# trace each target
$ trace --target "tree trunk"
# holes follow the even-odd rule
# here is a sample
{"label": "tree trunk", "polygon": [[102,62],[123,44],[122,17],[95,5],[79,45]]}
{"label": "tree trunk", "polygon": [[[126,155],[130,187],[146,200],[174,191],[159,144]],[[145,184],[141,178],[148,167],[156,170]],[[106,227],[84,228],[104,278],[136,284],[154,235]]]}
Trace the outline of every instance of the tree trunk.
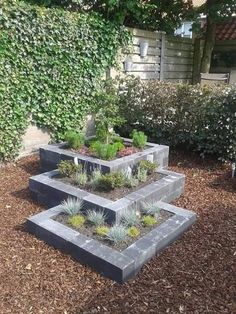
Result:
{"label": "tree trunk", "polygon": [[211,62],[211,58],[213,49],[215,44],[216,24],[208,15],[207,20],[206,31],[204,48],[203,50],[203,54],[201,62],[201,73],[209,73]]}

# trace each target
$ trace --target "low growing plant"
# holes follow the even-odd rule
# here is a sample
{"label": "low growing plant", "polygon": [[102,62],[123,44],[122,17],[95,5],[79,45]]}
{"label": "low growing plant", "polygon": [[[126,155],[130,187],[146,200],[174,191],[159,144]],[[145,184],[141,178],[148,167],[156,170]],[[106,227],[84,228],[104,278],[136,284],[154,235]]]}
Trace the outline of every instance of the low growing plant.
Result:
{"label": "low growing plant", "polygon": [[82,165],[80,164],[76,165],[72,160],[64,160],[66,161],[61,161],[58,165],[58,169],[60,174],[67,177],[70,177],[74,175],[82,170]]}
{"label": "low growing plant", "polygon": [[99,183],[101,179],[102,175],[102,173],[100,169],[96,169],[92,172],[90,180],[90,184],[93,189],[97,189],[99,187]]}
{"label": "low growing plant", "polygon": [[139,167],[137,169],[137,177],[140,182],[146,182],[147,180],[147,173],[148,171],[146,169]]}
{"label": "low growing plant", "polygon": [[95,231],[97,235],[103,236],[103,237],[107,235],[109,231],[109,227],[105,226],[100,226],[96,227]]}
{"label": "low growing plant", "polygon": [[85,141],[85,135],[82,133],[74,131],[68,131],[65,135],[65,140],[68,144],[70,148],[77,149],[81,148],[84,145]]}
{"label": "low growing plant", "polygon": [[130,227],[134,226],[139,225],[140,221],[139,216],[137,214],[135,209],[129,209],[125,210],[121,217],[121,221],[125,226]]}
{"label": "low growing plant", "polygon": [[79,214],[80,215],[75,215],[68,218],[68,223],[71,225],[75,228],[79,228],[85,223],[85,219],[84,216]]}
{"label": "low growing plant", "polygon": [[138,132],[135,128],[132,133],[132,135],[133,145],[138,148],[142,149],[145,147],[147,140],[147,136],[143,133],[145,132],[139,131]]}
{"label": "low growing plant", "polygon": [[125,184],[125,177],[123,173],[121,172],[113,172],[106,174],[102,175],[99,181],[98,187],[100,188],[98,189],[111,190],[120,187],[124,186]]}
{"label": "low growing plant", "polygon": [[132,188],[138,186],[139,182],[139,181],[135,175],[131,174],[130,176],[126,177],[125,181],[125,185],[129,188]]}
{"label": "low growing plant", "polygon": [[138,165],[139,165],[140,168],[143,169],[147,170],[147,173],[150,174],[154,173],[155,171],[158,166],[158,164],[157,163],[146,160],[141,160]]}
{"label": "low growing plant", "polygon": [[152,215],[156,216],[159,215],[160,211],[160,209],[157,204],[157,202],[143,202],[141,205],[141,210],[144,214],[148,215]]}
{"label": "low growing plant", "polygon": [[132,237],[133,238],[138,237],[140,233],[140,231],[137,227],[133,226],[129,228],[128,231],[128,236]]}
{"label": "low growing plant", "polygon": [[92,224],[96,226],[99,226],[104,225],[106,217],[106,216],[103,211],[88,210],[87,213],[87,220]]}
{"label": "low growing plant", "polygon": [[74,179],[75,183],[79,185],[84,186],[87,184],[88,180],[88,176],[86,171],[80,171],[82,172],[77,172],[74,177]]}
{"label": "low growing plant", "polygon": [[108,240],[114,243],[115,244],[117,244],[126,240],[127,236],[127,230],[125,226],[119,225],[113,225],[115,226],[111,227],[106,236]]}
{"label": "low growing plant", "polygon": [[122,143],[118,142],[117,142],[113,144],[105,144],[99,141],[96,141],[92,143],[90,147],[90,151],[96,155],[99,158],[106,160],[110,160],[114,158],[119,150],[120,150],[125,147],[124,146]]}
{"label": "low growing plant", "polygon": [[142,222],[145,227],[150,227],[156,224],[157,222],[156,218],[150,215],[146,215],[142,217]]}
{"label": "low growing plant", "polygon": [[83,206],[83,201],[79,199],[70,198],[70,197],[66,200],[65,200],[61,203],[61,207],[64,211],[66,213],[71,216],[75,215],[82,210]]}

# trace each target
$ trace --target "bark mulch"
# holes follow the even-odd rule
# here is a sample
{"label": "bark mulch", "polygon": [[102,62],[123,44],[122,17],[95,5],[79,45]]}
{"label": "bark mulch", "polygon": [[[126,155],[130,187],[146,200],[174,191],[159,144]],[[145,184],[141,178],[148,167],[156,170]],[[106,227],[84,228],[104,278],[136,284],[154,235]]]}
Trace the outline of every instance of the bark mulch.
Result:
{"label": "bark mulch", "polygon": [[197,158],[179,154],[172,154],[170,169],[187,174],[185,193],[174,204],[194,210],[198,215],[198,221],[181,239],[167,249],[163,254],[153,259],[144,267],[136,278],[123,285],[115,284],[111,281],[100,276],[87,267],[82,266],[71,258],[50,247],[25,232],[24,223],[28,216],[44,209],[31,201],[28,189],[28,178],[38,172],[38,157],[27,157],[14,164],[0,168],[0,313],[36,314],[105,313],[236,313],[236,289],[235,285],[236,263],[236,180],[230,179],[230,170],[226,167],[222,167],[211,161],[203,162]]}

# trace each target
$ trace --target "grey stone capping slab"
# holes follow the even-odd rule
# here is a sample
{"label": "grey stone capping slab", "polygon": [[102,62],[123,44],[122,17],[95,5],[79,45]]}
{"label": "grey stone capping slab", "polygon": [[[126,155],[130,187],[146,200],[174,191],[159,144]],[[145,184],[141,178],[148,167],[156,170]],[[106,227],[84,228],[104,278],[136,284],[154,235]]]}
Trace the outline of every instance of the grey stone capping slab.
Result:
{"label": "grey stone capping slab", "polygon": [[[82,163],[87,164],[87,169],[91,169],[96,167],[100,167],[103,172],[107,172],[119,170],[124,169],[135,164],[139,161],[143,159],[147,159],[147,156],[151,154],[154,156],[154,161],[159,163],[160,167],[167,167],[168,165],[169,148],[168,146],[151,143],[147,143],[148,148],[141,152],[138,152],[131,155],[120,158],[110,161],[103,160],[89,156],[85,156],[81,154],[62,148],[67,144],[65,143],[46,145],[40,148],[40,158],[41,166],[44,171],[51,170],[57,168],[57,164],[62,160],[73,160],[76,156]],[[128,139],[123,139],[127,142],[132,142],[132,140]]]}
{"label": "grey stone capping slab", "polygon": [[29,183],[29,187],[32,194],[33,198],[41,202],[48,207],[59,205],[61,202],[69,197],[73,197],[83,199],[85,208],[92,208],[96,210],[104,210],[107,217],[107,222],[111,223],[114,222],[118,222],[125,209],[135,206],[139,206],[141,202],[145,201],[150,202],[160,201],[161,200],[169,202],[180,196],[183,191],[185,175],[176,175],[176,173],[168,171],[160,170],[156,171],[166,176],[155,182],[153,182],[115,201],[110,200],[89,192],[85,191],[73,186],[54,179],[52,177],[60,173],[56,170],[50,171],[30,178]]}
{"label": "grey stone capping slab", "polygon": [[122,283],[133,277],[148,260],[163,250],[171,243],[180,237],[182,233],[190,227],[196,219],[196,215],[193,212],[159,201],[158,205],[162,210],[167,210],[173,214],[170,218],[160,225],[138,240],[121,252],[111,248],[72,229],[58,222],[53,220],[53,217],[61,212],[60,206],[55,207],[37,214],[27,219],[26,225],[29,232],[35,235],[40,239],[60,250],[70,255],[83,264],[88,265],[104,275],[118,282]]}

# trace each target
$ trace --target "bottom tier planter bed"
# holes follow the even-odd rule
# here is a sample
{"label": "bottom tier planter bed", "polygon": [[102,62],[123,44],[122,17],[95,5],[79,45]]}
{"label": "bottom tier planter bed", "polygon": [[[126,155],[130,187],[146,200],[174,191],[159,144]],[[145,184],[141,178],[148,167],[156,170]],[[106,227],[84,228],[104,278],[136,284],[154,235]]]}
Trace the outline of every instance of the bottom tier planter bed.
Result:
{"label": "bottom tier planter bed", "polygon": [[57,206],[33,216],[27,219],[27,227],[28,231],[47,243],[60,250],[70,255],[83,264],[88,265],[105,276],[121,283],[136,275],[140,269],[149,259],[158,254],[181,235],[186,230],[193,224],[196,219],[196,215],[192,212],[166,203],[158,200],[157,204],[162,213],[162,219],[159,225],[155,226],[136,240],[131,243],[129,242],[127,247],[121,248],[110,247],[103,241],[99,241],[82,230],[78,231],[73,229],[65,223],[60,218],[63,213],[61,206]]}

